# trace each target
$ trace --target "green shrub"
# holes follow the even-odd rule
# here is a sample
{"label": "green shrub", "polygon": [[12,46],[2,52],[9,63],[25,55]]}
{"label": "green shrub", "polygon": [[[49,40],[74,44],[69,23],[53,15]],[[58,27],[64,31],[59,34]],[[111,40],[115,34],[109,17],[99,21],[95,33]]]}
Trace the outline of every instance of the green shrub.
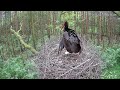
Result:
{"label": "green shrub", "polygon": [[117,65],[113,66],[114,67],[104,69],[101,76],[102,79],[120,79],[120,66],[118,65]]}
{"label": "green shrub", "polygon": [[15,58],[10,58],[10,59],[6,61],[2,61],[1,59],[0,64],[1,64],[0,71],[0,78],[3,79],[30,79],[37,78],[37,71],[35,71],[34,66],[35,68],[35,64],[32,62],[23,60],[21,57],[17,57]]}
{"label": "green shrub", "polygon": [[107,48],[104,52],[101,53],[101,57],[102,59],[106,64],[106,68],[103,69],[101,77],[103,79],[120,79],[120,50],[119,46],[116,46],[115,44],[115,46]]}

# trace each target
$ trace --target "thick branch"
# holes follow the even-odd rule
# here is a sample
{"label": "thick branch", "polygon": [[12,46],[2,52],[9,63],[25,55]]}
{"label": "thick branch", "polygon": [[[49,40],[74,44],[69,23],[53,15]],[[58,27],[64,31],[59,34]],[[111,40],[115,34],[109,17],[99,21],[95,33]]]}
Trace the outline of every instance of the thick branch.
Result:
{"label": "thick branch", "polygon": [[12,29],[12,26],[10,30],[12,31],[10,32],[13,32],[15,36],[19,39],[21,44],[26,48],[28,49],[35,54],[39,52],[37,51],[31,46],[24,42],[22,38],[19,33],[20,30],[22,29],[18,30],[18,32],[14,32],[16,31]]}
{"label": "thick branch", "polygon": [[112,11],[116,16],[120,17],[120,15],[114,11]]}

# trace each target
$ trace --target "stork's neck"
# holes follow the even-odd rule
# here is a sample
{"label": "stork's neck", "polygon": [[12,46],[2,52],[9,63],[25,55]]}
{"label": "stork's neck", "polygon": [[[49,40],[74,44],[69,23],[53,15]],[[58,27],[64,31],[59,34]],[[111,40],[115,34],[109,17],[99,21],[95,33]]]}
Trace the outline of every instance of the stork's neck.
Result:
{"label": "stork's neck", "polygon": [[68,26],[65,26],[64,29],[64,31],[69,31],[69,30]]}

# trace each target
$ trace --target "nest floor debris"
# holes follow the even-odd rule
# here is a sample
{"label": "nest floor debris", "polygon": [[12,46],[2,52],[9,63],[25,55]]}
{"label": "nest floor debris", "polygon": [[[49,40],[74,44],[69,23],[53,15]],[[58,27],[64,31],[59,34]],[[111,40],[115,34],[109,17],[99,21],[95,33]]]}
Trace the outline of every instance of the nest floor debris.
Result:
{"label": "nest floor debris", "polygon": [[58,50],[60,39],[56,37],[54,38],[52,38],[48,41],[45,44],[39,52],[40,53],[36,55],[30,60],[34,60],[35,64],[37,65],[37,69],[39,72],[39,79],[98,79],[100,78],[101,70],[101,60],[99,55],[97,51],[93,45],[88,41],[84,38],[81,38],[83,45],[82,44],[83,49],[82,53],[80,55],[76,53],[69,54],[65,54],[66,50],[64,49],[58,56]]}

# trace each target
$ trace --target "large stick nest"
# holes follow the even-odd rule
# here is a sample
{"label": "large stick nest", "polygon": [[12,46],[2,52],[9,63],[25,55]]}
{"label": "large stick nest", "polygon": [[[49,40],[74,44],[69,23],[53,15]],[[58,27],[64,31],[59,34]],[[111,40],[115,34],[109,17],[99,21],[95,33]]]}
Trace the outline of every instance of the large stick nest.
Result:
{"label": "large stick nest", "polygon": [[38,54],[31,58],[33,59],[37,66],[37,70],[39,71],[39,78],[42,79],[98,79],[100,78],[101,70],[101,60],[99,55],[93,44],[89,43],[91,42],[85,39],[86,38],[81,38],[83,45],[82,44],[83,49],[82,53],[80,55],[78,54],[65,54],[66,50],[64,49],[58,56],[58,50],[60,39],[56,37],[55,37],[46,42],[45,44],[40,51],[39,54]]}

